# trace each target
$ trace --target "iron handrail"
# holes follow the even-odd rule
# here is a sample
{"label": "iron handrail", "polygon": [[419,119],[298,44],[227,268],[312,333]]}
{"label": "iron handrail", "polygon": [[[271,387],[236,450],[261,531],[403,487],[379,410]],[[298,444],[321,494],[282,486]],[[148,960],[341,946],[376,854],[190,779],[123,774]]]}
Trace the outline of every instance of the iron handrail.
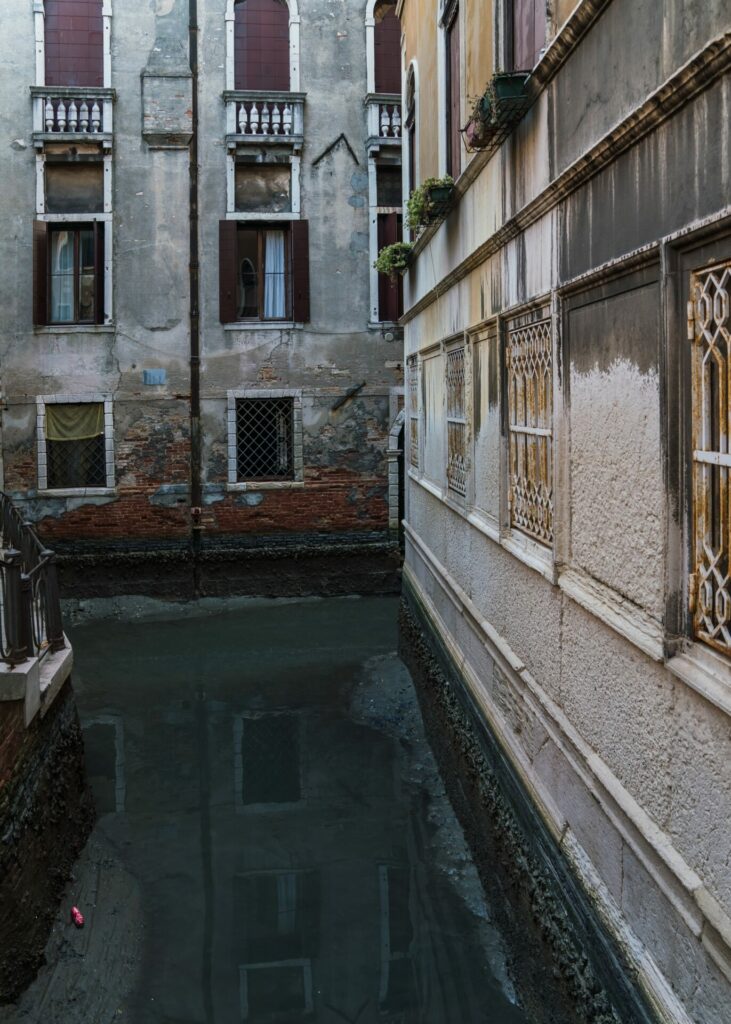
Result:
{"label": "iron handrail", "polygon": [[43,545],[31,524],[25,521],[7,496],[0,491],[0,659],[12,668],[23,663],[32,657],[43,658],[47,653],[62,650],[65,646],[55,554]]}

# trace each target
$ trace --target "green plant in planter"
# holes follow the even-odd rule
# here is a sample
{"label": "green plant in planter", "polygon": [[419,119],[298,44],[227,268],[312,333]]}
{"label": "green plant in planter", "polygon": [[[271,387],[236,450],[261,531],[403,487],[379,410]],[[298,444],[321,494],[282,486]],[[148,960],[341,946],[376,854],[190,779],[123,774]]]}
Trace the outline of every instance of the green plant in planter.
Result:
{"label": "green plant in planter", "polygon": [[454,187],[454,182],[451,176],[447,175],[440,178],[428,178],[413,190],[407,202],[407,225],[411,231],[416,231],[444,212],[444,207],[450,200]]}
{"label": "green plant in planter", "polygon": [[378,272],[389,275],[393,282],[397,273],[403,273],[407,268],[413,245],[408,242],[396,242],[381,249],[373,265]]}

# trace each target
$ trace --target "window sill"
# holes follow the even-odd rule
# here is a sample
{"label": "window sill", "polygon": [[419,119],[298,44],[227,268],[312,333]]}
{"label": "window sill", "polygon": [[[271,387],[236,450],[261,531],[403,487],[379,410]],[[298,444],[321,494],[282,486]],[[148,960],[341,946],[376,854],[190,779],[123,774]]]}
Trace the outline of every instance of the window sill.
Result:
{"label": "window sill", "polygon": [[116,329],[115,324],[69,324],[65,325],[49,325],[35,326],[33,330],[36,335],[99,334],[102,333],[114,333]]}
{"label": "window sill", "polygon": [[253,331],[292,330],[290,329],[300,330],[304,328],[304,324],[300,322],[288,321],[241,321],[243,322],[229,323],[222,325],[225,331],[235,331],[242,332]]}
{"label": "window sill", "polygon": [[263,490],[280,490],[302,488],[305,486],[304,480],[280,480],[274,481],[263,481],[229,482],[226,486],[227,492],[255,492]]}
{"label": "window sill", "polygon": [[667,668],[677,677],[727,715],[731,716],[731,664],[728,659],[697,642],[690,644],[687,650],[670,658],[666,663]]}
{"label": "window sill", "polygon": [[91,487],[89,488],[77,488],[39,489],[35,492],[38,497],[62,498],[79,497],[98,497],[117,496],[118,492],[116,487],[111,487],[95,488]]}

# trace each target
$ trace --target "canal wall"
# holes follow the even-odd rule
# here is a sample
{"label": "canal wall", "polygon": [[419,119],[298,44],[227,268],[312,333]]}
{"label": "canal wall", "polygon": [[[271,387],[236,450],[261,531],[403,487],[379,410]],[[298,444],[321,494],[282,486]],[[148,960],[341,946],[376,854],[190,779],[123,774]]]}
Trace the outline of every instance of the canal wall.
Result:
{"label": "canal wall", "polygon": [[651,1024],[662,1019],[638,985],[633,955],[612,933],[600,904],[573,860],[579,853],[567,827],[562,833],[545,813],[515,759],[491,727],[460,661],[447,649],[414,591],[406,586],[400,614],[400,653],[414,680],[429,738],[438,760],[449,796],[461,821],[492,907],[514,955],[510,967],[517,989],[533,999],[536,993],[558,990],[563,996],[563,1006],[541,1000],[524,1008],[538,1024]]}
{"label": "canal wall", "polygon": [[94,817],[93,802],[85,781],[82,736],[70,679],[66,680],[54,700],[41,710],[26,724],[26,699],[0,701],[0,1004],[13,1000],[32,979],[42,962],[44,948],[71,870],[90,833]]}

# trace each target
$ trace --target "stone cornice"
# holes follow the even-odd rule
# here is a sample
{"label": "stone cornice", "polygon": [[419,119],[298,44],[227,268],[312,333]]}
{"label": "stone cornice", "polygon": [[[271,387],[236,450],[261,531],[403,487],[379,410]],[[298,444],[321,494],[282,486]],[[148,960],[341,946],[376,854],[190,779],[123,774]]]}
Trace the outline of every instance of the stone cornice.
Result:
{"label": "stone cornice", "polygon": [[[400,322],[407,323],[429,306],[432,302],[558,204],[658,127],[699,93],[707,88],[728,70],[731,59],[731,33],[726,33],[710,42],[672,75],[639,106],[562,173],[495,233],[472,252],[434,287],[405,312]],[[437,231],[438,225],[417,242],[416,258]],[[458,181],[458,197],[467,189],[460,187],[472,164]],[[464,184],[469,186],[485,164],[486,160]]]}

